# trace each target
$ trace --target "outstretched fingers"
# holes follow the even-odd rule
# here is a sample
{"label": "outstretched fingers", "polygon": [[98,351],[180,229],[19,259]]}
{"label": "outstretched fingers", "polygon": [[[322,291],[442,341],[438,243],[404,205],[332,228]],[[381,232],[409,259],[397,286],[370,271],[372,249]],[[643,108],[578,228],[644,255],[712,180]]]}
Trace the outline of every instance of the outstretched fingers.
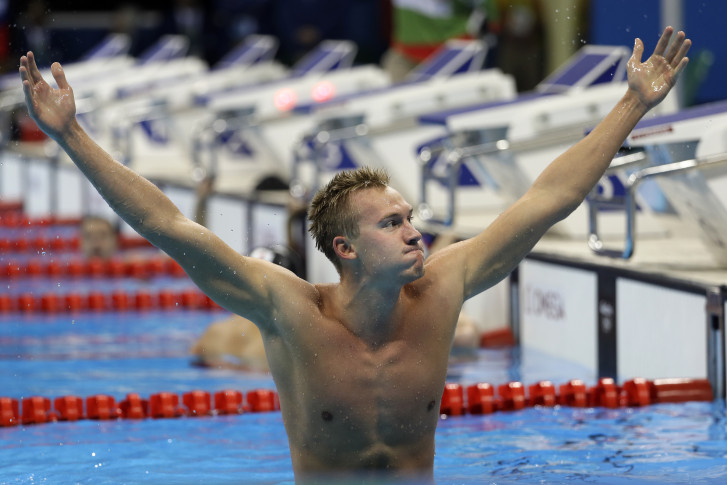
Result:
{"label": "outstretched fingers", "polygon": [[35,60],[33,52],[29,51],[27,55],[27,67],[31,83],[35,84],[44,80]]}
{"label": "outstretched fingers", "polygon": [[670,65],[679,72],[685,66],[689,59],[686,56],[691,46],[691,39],[685,39],[682,43],[678,51],[672,59],[671,58]]}
{"label": "outstretched fingers", "polygon": [[666,51],[668,45],[674,30],[671,26],[666,27],[659,40],[656,46],[654,51],[654,55],[663,56]]}
{"label": "outstretched fingers", "polygon": [[65,77],[64,71],[59,62],[54,62],[51,67],[51,71],[56,83],[60,89],[69,89],[70,87]]}
{"label": "outstretched fingers", "polygon": [[679,31],[674,38],[669,48],[664,57],[669,64],[673,67],[679,64],[680,59],[677,59],[677,57],[686,40],[686,37],[683,31]]}

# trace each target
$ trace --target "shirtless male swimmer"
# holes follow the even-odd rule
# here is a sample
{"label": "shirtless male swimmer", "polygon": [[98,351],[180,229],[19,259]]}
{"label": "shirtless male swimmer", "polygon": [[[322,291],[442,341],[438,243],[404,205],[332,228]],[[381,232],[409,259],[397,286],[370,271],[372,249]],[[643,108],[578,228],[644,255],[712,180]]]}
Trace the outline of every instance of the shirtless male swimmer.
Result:
{"label": "shirtless male swimmer", "polygon": [[181,264],[196,284],[218,304],[258,324],[279,396],[297,483],[330,480],[433,482],[434,442],[451,341],[463,301],[504,279],[552,225],[575,210],[600,177],[635,124],[667,95],[686,64],[690,41],[669,27],[664,31],[652,55],[642,64],[643,43],[637,39],[628,66],[628,89],[612,111],[588,135],[556,159],[544,170],[527,192],[479,235],[440,250],[424,261],[421,236],[411,222],[412,208],[380,172],[367,169],[340,173],[314,197],[309,213],[311,231],[318,247],[331,259],[341,276],[338,284],[314,285],[269,262],[240,255],[209,230],[187,219],[153,184],[114,160],[83,131],[75,119],[75,100],[60,64],[51,65],[58,90],[45,83],[31,52],[21,58],[19,69],[29,112],[40,128],[60,145],[110,205],[136,231]]}

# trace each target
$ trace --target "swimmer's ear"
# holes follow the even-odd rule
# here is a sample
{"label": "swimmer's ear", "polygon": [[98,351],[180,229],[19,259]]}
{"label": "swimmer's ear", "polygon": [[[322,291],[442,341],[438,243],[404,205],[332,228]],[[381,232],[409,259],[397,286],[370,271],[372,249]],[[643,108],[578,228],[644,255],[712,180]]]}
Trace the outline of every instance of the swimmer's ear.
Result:
{"label": "swimmer's ear", "polygon": [[351,244],[346,237],[342,236],[338,236],[333,239],[333,248],[338,257],[342,259],[355,259],[357,255],[355,250]]}

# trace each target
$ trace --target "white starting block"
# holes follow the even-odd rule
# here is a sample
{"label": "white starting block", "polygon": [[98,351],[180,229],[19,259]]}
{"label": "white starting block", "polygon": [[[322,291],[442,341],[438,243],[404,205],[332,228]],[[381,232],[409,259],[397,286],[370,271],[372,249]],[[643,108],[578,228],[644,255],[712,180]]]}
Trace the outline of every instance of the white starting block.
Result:
{"label": "white starting block", "polygon": [[[456,226],[466,233],[476,232],[487,226],[501,211],[524,193],[544,168],[561,153],[583,137],[585,131],[597,123],[611,110],[626,91],[625,73],[630,51],[622,47],[585,46],[559,70],[540,84],[535,92],[525,94],[512,101],[479,106],[422,117],[422,123],[432,123],[447,127],[449,134],[422,146],[419,155],[424,160],[422,201],[439,223]],[[551,232],[570,237],[585,237],[588,232],[588,210],[583,206],[553,228]],[[669,96],[649,116],[673,112],[677,110],[675,97]],[[603,225],[605,231],[623,231],[622,220]],[[655,224],[649,230],[662,231],[661,227]]]}
{"label": "white starting block", "polygon": [[[615,165],[610,168],[609,181],[618,177],[607,194],[591,196],[591,234],[588,243],[596,254],[627,259],[634,255],[638,228],[643,217],[636,211],[637,205],[651,205],[653,210],[664,210],[676,212],[680,218],[673,236],[680,237],[697,235],[718,266],[727,267],[727,102],[718,102],[643,121],[633,131],[627,140],[627,146],[634,150],[632,163]],[[598,220],[602,216],[592,208],[602,205],[613,207],[614,202],[625,214],[625,235],[623,243],[618,247],[609,247],[602,241]],[[651,182],[650,197],[637,197],[637,188]]]}
{"label": "white starting block", "polygon": [[419,168],[415,154],[417,145],[433,136],[444,134],[444,129],[437,126],[421,126],[417,118],[428,113],[470,105],[474,102],[488,102],[511,99],[516,96],[514,79],[497,69],[480,70],[487,50],[485,43],[478,41],[450,41],[417,69],[402,83],[373,91],[344,97],[326,103],[309,105],[298,110],[312,115],[315,122],[314,128],[304,135],[297,149],[293,177],[313,191],[338,171],[363,165],[384,167],[390,173],[393,185],[412,203],[418,199],[419,187],[413,175]]}

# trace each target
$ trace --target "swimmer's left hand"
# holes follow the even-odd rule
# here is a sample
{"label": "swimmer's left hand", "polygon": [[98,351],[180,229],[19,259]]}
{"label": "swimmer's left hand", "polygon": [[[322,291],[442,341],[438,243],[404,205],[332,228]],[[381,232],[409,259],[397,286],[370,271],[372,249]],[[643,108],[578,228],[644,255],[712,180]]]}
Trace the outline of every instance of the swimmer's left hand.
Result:
{"label": "swimmer's left hand", "polygon": [[643,41],[636,39],[632,55],[628,63],[628,81],[629,89],[634,92],[647,109],[651,108],[663,100],[674,85],[679,75],[684,69],[689,61],[686,55],[691,45],[691,40],[686,38],[685,33],[679,30],[674,37],[673,42],[669,45],[674,29],[668,26],[664,31],[653,53],[645,62],[641,62],[644,49]]}

